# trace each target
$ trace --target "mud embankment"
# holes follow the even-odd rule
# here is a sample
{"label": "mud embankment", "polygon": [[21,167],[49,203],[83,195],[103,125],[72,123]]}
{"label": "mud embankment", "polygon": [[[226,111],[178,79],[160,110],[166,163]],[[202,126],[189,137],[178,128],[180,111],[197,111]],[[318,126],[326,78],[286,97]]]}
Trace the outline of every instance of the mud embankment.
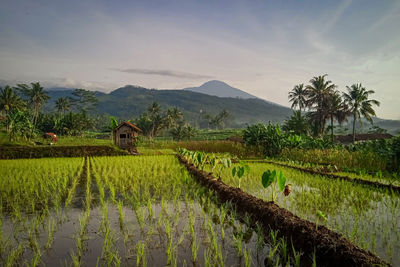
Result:
{"label": "mud embankment", "polygon": [[193,164],[189,164],[184,158],[178,155],[178,159],[183,163],[191,174],[202,184],[206,186],[215,192],[222,203],[231,202],[240,214],[248,213],[254,221],[260,224],[266,232],[270,229],[277,231],[279,236],[285,237],[292,242],[296,250],[301,251],[311,256],[315,251],[316,261],[319,266],[391,266],[372,253],[362,249],[352,243],[341,235],[328,229],[324,226],[317,226],[313,223],[302,219],[285,209],[281,208],[272,202],[267,202],[257,198],[237,188],[231,187],[216,179],[211,173],[207,173],[196,168]]}

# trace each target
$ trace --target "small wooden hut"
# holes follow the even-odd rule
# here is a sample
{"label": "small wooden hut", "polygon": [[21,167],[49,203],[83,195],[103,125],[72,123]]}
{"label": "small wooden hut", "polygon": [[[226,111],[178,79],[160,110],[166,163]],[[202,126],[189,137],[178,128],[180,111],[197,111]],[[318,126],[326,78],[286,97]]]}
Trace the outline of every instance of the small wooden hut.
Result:
{"label": "small wooden hut", "polygon": [[137,153],[136,142],[137,144],[137,140],[138,134],[143,131],[142,130],[130,122],[123,122],[115,128],[113,132],[114,144],[123,149],[125,149],[134,154]]}

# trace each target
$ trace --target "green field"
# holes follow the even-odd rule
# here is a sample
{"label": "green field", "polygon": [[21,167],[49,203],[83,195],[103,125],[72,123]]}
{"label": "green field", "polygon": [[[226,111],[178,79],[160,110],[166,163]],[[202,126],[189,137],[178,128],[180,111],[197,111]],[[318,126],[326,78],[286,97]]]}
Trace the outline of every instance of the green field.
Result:
{"label": "green field", "polygon": [[[400,234],[398,230],[400,226],[400,195],[389,191],[364,186],[341,180],[332,180],[316,175],[306,174],[299,171],[270,164],[262,163],[249,163],[251,169],[250,174],[242,178],[241,189],[257,197],[268,201],[272,200],[273,187],[264,189],[261,184],[261,177],[264,171],[276,169],[282,171],[291,187],[292,193],[287,197],[275,187],[276,196],[276,203],[303,218],[324,225],[342,234],[361,247],[371,251],[397,266],[400,262],[400,255],[396,252],[400,251]],[[230,170],[223,170],[222,180],[229,185],[238,186],[238,178],[233,178]],[[319,216],[319,211],[326,215],[326,219]]]}
{"label": "green field", "polygon": [[[199,185],[176,158],[175,151],[179,146],[216,153],[204,153],[200,159],[196,153],[192,161],[233,187],[239,187],[239,178],[232,176],[232,169],[241,165],[236,163],[229,167],[222,164],[210,165],[213,158],[237,159],[251,157],[251,153],[240,144],[226,141],[195,141],[187,142],[157,141],[139,146],[140,156],[117,156],[0,160],[0,259],[3,266],[38,265],[89,266],[189,266],[264,266],[265,262],[277,266],[297,266],[315,263],[313,256],[294,250],[287,239],[277,239],[277,232],[253,224],[248,217],[239,216],[231,204],[219,204],[214,192]],[[316,227],[323,225],[345,237],[358,246],[375,254],[395,266],[400,264],[400,258],[397,252],[400,248],[400,194],[387,189],[387,185],[399,185],[398,181],[384,175],[369,175],[364,173],[332,172],[336,175],[381,183],[381,188],[304,172],[289,167],[309,168],[317,170],[327,166],[300,162],[271,159],[276,164],[260,159],[246,161],[249,169],[240,180],[240,189],[258,198],[274,202],[303,219],[316,223]],[[266,170],[281,170],[291,188],[291,194],[285,197],[275,184],[264,189],[260,178]],[[78,138],[72,138],[68,143],[73,143]]]}
{"label": "green field", "polygon": [[0,258],[3,266],[39,265],[110,266],[171,266],[194,265],[202,266],[225,265],[262,266],[265,259],[278,265],[297,265],[300,259],[299,252],[291,255],[280,252],[290,250],[286,246],[287,242],[276,239],[276,233],[270,232],[273,241],[265,243],[262,231],[238,220],[235,211],[227,205],[218,206],[212,193],[196,183],[173,155],[160,155],[158,156],[71,158],[20,160],[0,160],[0,197],[1,205]]}

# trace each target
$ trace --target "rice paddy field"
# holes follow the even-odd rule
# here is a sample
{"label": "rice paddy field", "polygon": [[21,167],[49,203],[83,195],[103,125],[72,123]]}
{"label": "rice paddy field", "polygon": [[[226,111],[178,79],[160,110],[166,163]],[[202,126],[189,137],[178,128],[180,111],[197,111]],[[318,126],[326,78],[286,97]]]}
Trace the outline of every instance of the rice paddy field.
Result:
{"label": "rice paddy field", "polygon": [[300,266],[301,257],[312,263],[312,255],[303,255],[287,245],[287,240],[277,238],[277,233],[272,230],[266,233],[259,227],[250,224],[247,217],[239,219],[231,204],[218,205],[215,197],[212,192],[196,183],[174,155],[152,155],[148,156],[127,156],[76,158],[0,160],[0,262],[2,266],[265,266],[265,264],[276,266]]}
{"label": "rice paddy field", "polygon": [[[251,171],[242,177],[240,183],[241,189],[259,198],[270,201],[274,198],[275,202],[280,206],[292,212],[301,218],[314,222],[318,225],[324,225],[336,232],[340,233],[357,245],[376,254],[394,266],[400,266],[400,194],[387,189],[381,189],[338,179],[331,179],[318,175],[308,174],[294,169],[267,163],[247,163]],[[291,192],[287,197],[274,186],[263,188],[261,181],[261,177],[266,170],[273,170],[282,171],[286,179],[286,183],[290,184]],[[239,179],[232,176],[231,169],[225,168],[220,175],[223,182],[234,187],[239,187]],[[234,163],[233,167],[239,165]],[[208,171],[212,168],[208,166]]]}

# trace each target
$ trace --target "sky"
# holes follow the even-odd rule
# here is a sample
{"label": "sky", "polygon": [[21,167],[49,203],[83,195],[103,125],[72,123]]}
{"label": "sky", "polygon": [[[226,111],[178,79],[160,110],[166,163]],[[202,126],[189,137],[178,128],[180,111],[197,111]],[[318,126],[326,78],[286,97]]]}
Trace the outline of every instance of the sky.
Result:
{"label": "sky", "polygon": [[315,76],[328,74],[327,78],[337,85],[338,90],[345,91],[347,86],[358,83],[375,92],[372,97],[380,101],[382,105],[376,109],[378,117],[389,119],[400,119],[400,1],[377,0],[341,1],[305,1],[229,0],[133,1],[50,0],[46,1],[2,0],[0,13],[0,82],[8,84],[39,81],[46,87],[59,87],[82,88],[107,92],[128,84],[161,89],[178,89],[200,85],[210,80],[220,80],[261,98],[289,107],[287,94],[296,84],[307,83]]}

